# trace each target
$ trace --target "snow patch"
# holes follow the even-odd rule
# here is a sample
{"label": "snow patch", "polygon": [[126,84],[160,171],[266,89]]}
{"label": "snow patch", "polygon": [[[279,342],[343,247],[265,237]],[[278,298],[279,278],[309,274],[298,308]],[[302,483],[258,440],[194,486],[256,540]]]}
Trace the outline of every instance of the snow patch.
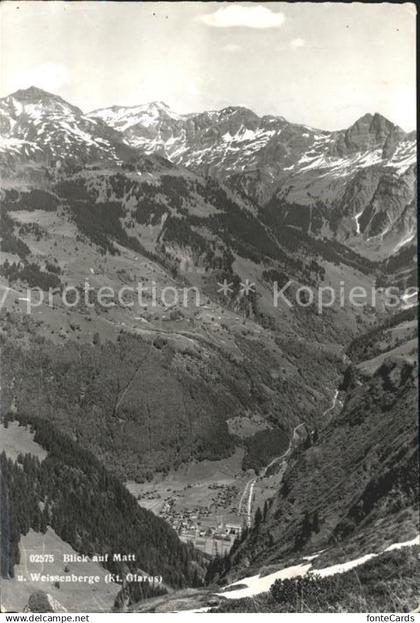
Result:
{"label": "snow patch", "polygon": [[[392,544],[380,553],[370,553],[355,559],[320,569],[312,569],[312,560],[318,556],[321,552],[311,556],[303,557],[310,564],[301,564],[291,566],[264,576],[256,575],[241,579],[229,585],[224,591],[216,594],[229,599],[239,599],[245,597],[253,597],[262,593],[268,592],[273,583],[277,580],[282,580],[305,576],[306,574],[316,575],[322,577],[328,577],[336,574],[343,573],[363,564],[385,552],[396,550],[406,547],[420,545],[420,534],[414,538],[407,541]],[[236,585],[238,588],[232,590]]]}
{"label": "snow patch", "polygon": [[229,589],[234,586],[241,586],[245,584],[246,587],[235,590],[229,590],[218,594],[218,596],[222,596],[228,599],[238,599],[244,597],[251,597],[263,593],[268,592],[271,586],[277,579],[281,580],[304,576],[308,572],[311,567],[311,564],[295,565],[264,576],[257,575],[242,579],[228,586]]}
{"label": "snow patch", "polygon": [[373,558],[376,557],[376,554],[368,554],[353,560],[338,564],[327,567],[323,569],[316,569],[310,572],[312,574],[317,575],[321,577],[326,577],[345,572],[364,563]]}
{"label": "snow patch", "polygon": [[384,550],[385,552],[390,551],[392,551],[400,549],[404,547],[409,547],[417,545],[420,545],[420,535],[417,535],[417,536],[410,540],[404,542],[396,543],[393,544],[389,546]]}

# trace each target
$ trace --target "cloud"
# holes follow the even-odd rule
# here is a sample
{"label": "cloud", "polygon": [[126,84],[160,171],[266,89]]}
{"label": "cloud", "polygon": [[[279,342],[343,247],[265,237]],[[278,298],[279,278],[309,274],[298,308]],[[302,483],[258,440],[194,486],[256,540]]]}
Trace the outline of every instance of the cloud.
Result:
{"label": "cloud", "polygon": [[57,63],[50,62],[33,66],[22,72],[18,77],[19,87],[24,88],[34,85],[49,91],[55,91],[59,89],[70,81],[68,69],[64,65]]}
{"label": "cloud", "polygon": [[260,5],[248,6],[244,6],[237,4],[231,4],[231,5],[219,8],[215,12],[202,15],[195,19],[209,26],[219,28],[242,27],[260,29],[277,28],[283,25],[285,17],[281,12],[273,12],[270,8]]}
{"label": "cloud", "polygon": [[239,51],[243,49],[242,48],[240,45],[232,43],[229,43],[222,47],[222,51],[230,53],[234,53]]}
{"label": "cloud", "polygon": [[294,49],[296,49],[304,46],[306,42],[305,41],[304,39],[300,38],[296,38],[292,40],[291,39],[290,46]]}

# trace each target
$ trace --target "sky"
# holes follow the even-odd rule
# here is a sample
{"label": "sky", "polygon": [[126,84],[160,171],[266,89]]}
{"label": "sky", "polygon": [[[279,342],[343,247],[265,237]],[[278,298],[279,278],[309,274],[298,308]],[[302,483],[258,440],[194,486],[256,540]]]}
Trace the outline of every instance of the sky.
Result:
{"label": "sky", "polygon": [[367,112],[379,112],[407,131],[415,129],[416,117],[415,72],[415,3],[370,3],[198,2],[158,2],[66,1],[32,2],[5,1],[0,4],[1,63],[1,96],[34,85],[60,95],[86,112],[111,105],[135,105],[161,100],[180,113],[218,109],[232,105],[246,106],[259,114],[283,115],[287,120],[323,129],[340,129],[348,126]]}

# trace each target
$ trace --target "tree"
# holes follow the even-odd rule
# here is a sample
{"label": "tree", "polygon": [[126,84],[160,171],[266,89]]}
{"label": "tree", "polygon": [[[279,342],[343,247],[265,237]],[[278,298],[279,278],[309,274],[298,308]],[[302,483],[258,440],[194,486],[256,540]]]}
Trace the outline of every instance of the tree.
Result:
{"label": "tree", "polygon": [[263,516],[260,507],[258,507],[255,514],[254,523],[254,527],[257,531],[258,530],[263,518]]}
{"label": "tree", "polygon": [[263,513],[263,518],[265,521],[267,514],[269,506],[268,501],[268,500],[265,500],[264,504]]}

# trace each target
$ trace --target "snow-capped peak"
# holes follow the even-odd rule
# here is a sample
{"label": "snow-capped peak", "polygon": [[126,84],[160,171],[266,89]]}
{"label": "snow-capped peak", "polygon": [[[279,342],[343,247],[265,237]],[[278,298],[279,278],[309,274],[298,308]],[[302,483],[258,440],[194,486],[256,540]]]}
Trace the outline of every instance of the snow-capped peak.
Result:
{"label": "snow-capped peak", "polygon": [[113,106],[108,108],[98,109],[87,114],[91,118],[99,118],[112,127],[123,132],[134,126],[139,124],[145,127],[153,126],[162,120],[182,120],[184,117],[174,111],[165,103],[161,101],[155,101],[150,103],[134,106]]}
{"label": "snow-capped peak", "polygon": [[9,163],[34,159],[48,162],[64,158],[82,162],[96,160],[116,161],[121,150],[130,151],[130,148],[123,144],[122,137],[108,126],[84,115],[79,108],[68,103],[60,97],[35,87],[16,91],[16,92],[0,100],[0,124],[2,131],[2,140],[0,144],[2,159]]}
{"label": "snow-capped peak", "polygon": [[48,92],[35,86],[32,86],[26,89],[22,89],[18,90],[2,100],[7,102],[8,100],[18,102],[26,110],[35,107],[52,110],[63,113],[71,113],[82,114],[81,109],[69,103],[59,96]]}

